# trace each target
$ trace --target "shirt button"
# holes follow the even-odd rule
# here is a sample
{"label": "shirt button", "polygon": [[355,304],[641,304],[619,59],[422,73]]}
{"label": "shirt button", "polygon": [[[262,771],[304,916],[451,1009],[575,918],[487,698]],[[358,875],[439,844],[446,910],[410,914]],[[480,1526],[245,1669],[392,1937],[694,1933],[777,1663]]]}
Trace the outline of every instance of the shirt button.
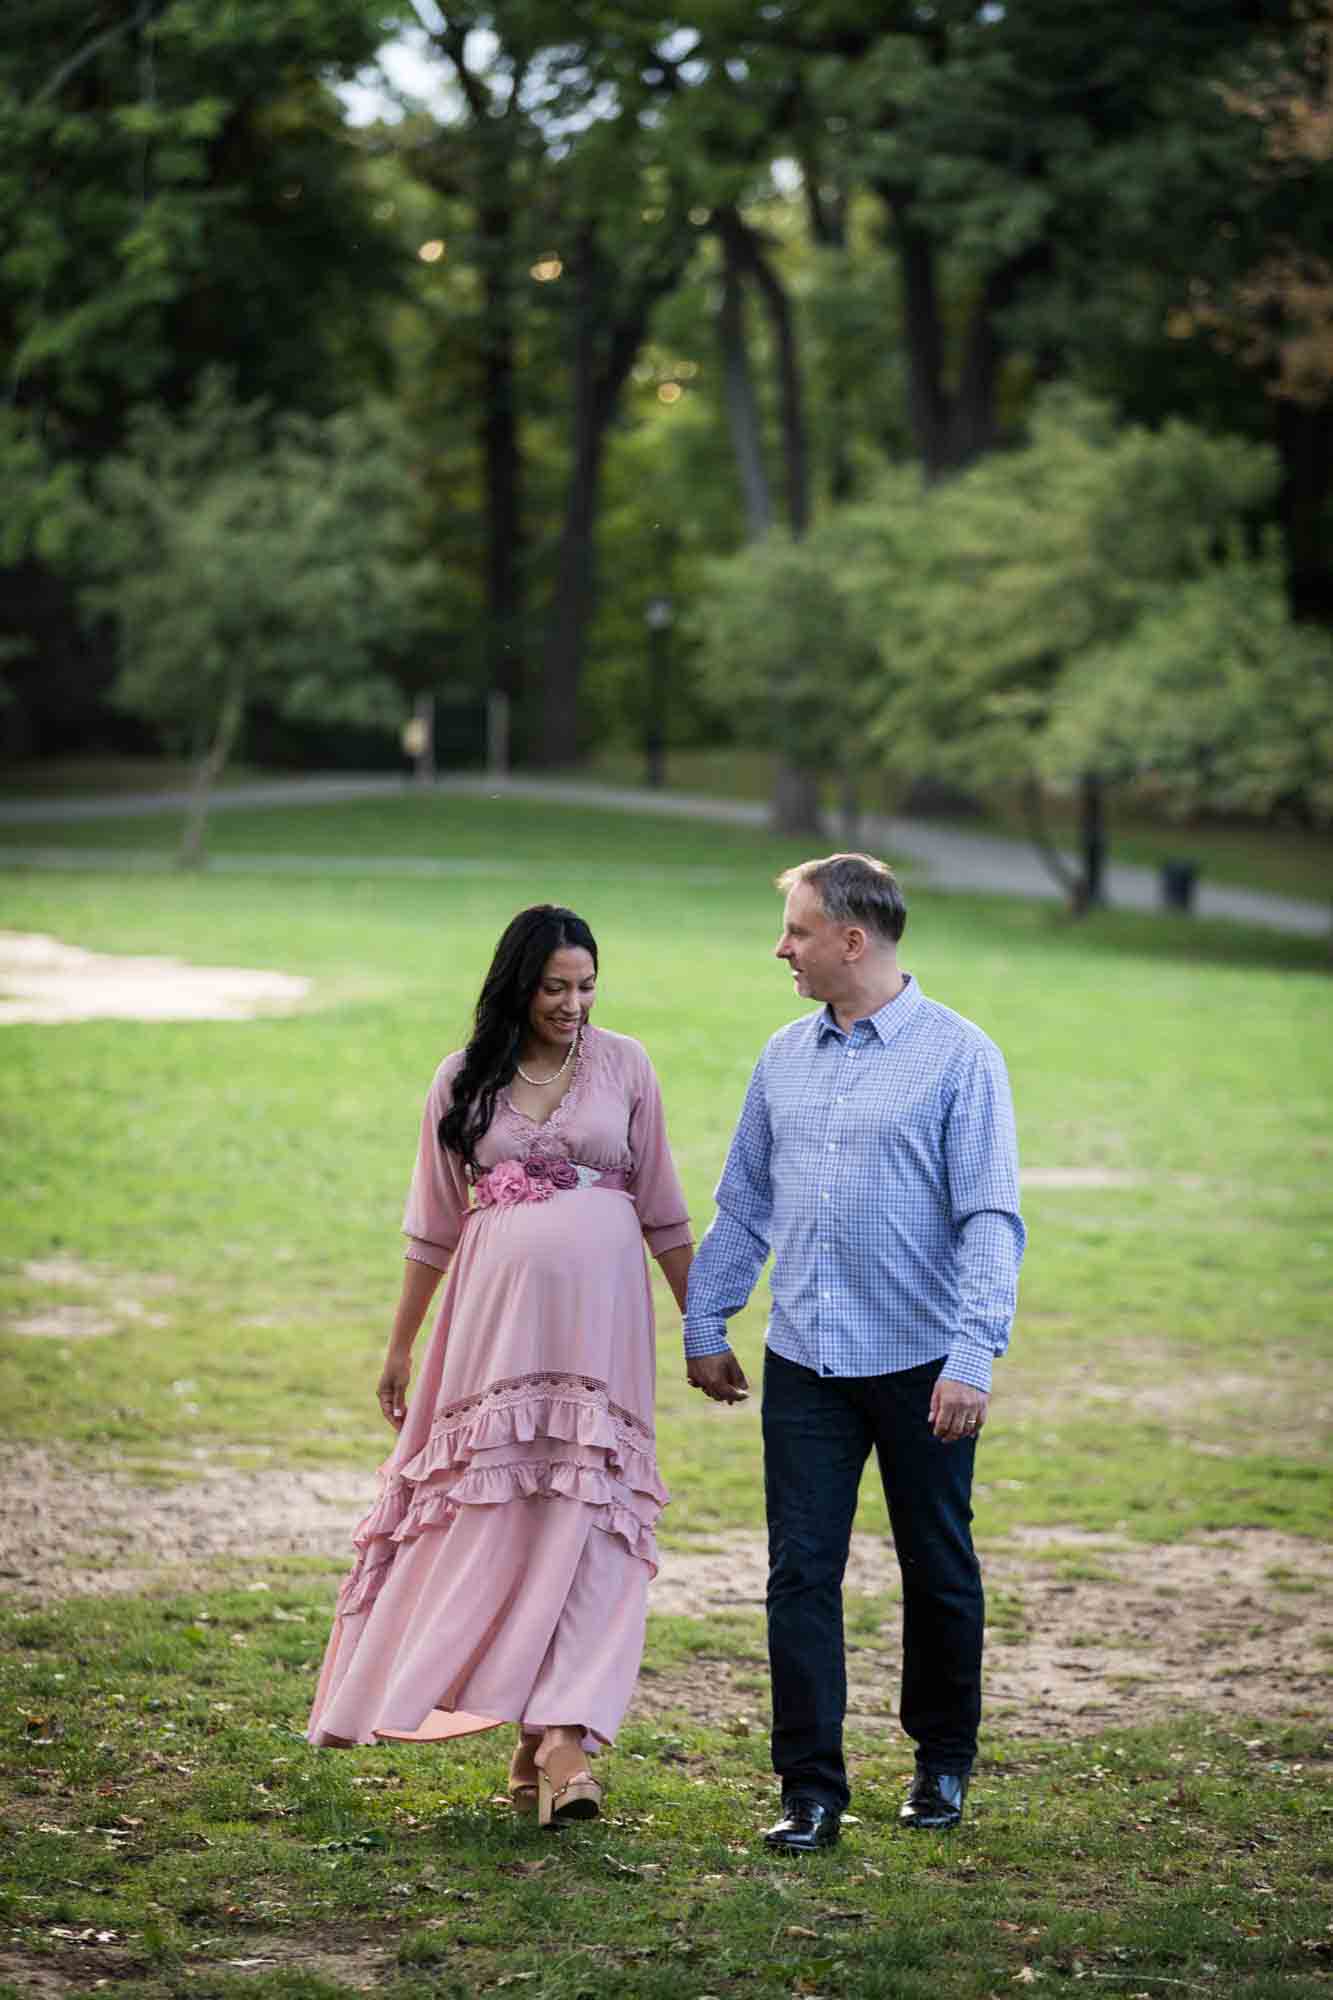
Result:
{"label": "shirt button", "polygon": [[823,1200],[827,1201],[831,1198],[829,1191],[824,1191],[822,1196]]}
{"label": "shirt button", "polygon": [[828,1149],[830,1151],[837,1151],[837,1146],[836,1142],[830,1142]]}

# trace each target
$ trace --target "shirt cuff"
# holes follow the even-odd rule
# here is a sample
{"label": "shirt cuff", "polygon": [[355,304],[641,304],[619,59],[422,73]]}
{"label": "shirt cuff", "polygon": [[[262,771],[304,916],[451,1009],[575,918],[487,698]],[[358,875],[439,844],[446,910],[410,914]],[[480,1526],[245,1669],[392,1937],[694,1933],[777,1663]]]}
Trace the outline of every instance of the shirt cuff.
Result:
{"label": "shirt cuff", "polygon": [[967,1384],[987,1394],[991,1390],[994,1355],[989,1347],[973,1339],[960,1337],[951,1348],[940,1372],[943,1378]]}
{"label": "shirt cuff", "polygon": [[682,1222],[644,1228],[643,1233],[645,1242],[651,1254],[657,1257],[667,1251],[692,1244],[693,1239],[688,1219]]}
{"label": "shirt cuff", "polygon": [[687,1319],[684,1323],[684,1348],[687,1359],[724,1353],[730,1350],[725,1334],[725,1322],[691,1321]]}
{"label": "shirt cuff", "polygon": [[453,1252],[441,1246],[422,1239],[408,1237],[404,1256],[409,1260],[428,1265],[441,1272],[447,1271]]}

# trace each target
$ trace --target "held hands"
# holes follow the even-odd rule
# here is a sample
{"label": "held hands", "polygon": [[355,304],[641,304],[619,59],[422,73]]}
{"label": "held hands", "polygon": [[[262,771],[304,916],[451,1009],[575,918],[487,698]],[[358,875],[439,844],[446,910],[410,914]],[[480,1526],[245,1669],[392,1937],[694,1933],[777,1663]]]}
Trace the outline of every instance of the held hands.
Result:
{"label": "held hands", "polygon": [[380,1408],[387,1422],[396,1430],[401,1429],[407,1413],[407,1392],[411,1371],[410,1354],[402,1354],[391,1345],[386,1356],[376,1393]]}
{"label": "held hands", "polygon": [[748,1399],[749,1389],[745,1374],[734,1354],[727,1350],[719,1354],[693,1357],[687,1360],[687,1379],[692,1386],[701,1390],[710,1399],[726,1403],[735,1403]]}
{"label": "held hands", "polygon": [[976,1438],[985,1424],[990,1399],[988,1394],[970,1385],[941,1376],[936,1381],[932,1395],[929,1413],[929,1424],[937,1439],[946,1443]]}

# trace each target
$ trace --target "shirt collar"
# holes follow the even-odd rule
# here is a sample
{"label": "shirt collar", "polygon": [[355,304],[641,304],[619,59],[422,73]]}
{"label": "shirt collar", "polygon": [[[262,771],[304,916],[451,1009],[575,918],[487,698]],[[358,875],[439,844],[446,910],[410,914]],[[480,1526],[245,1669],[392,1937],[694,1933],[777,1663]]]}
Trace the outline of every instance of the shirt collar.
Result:
{"label": "shirt collar", "polygon": [[[921,989],[910,973],[904,973],[906,983],[896,996],[884,1004],[874,1013],[854,1022],[851,1034],[864,1027],[872,1031],[883,1044],[887,1044],[901,1029],[922,998]],[[850,1038],[839,1027],[831,1007],[826,1004],[817,1017],[817,1039],[822,1042],[829,1033],[842,1039]]]}

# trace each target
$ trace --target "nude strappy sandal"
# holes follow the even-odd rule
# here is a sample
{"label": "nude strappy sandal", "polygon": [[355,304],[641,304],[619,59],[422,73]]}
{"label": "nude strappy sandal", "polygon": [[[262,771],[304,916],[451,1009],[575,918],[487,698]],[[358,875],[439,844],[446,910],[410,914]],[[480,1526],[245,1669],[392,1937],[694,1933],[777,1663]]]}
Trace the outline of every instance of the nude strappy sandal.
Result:
{"label": "nude strappy sandal", "polygon": [[527,1814],[538,1811],[539,1775],[535,1762],[535,1753],[532,1747],[534,1741],[540,1740],[521,1736],[512,1754],[508,1773],[507,1790],[510,1806],[515,1813]]}
{"label": "nude strappy sandal", "polygon": [[576,1744],[560,1744],[547,1753],[545,1760],[538,1762],[538,1806],[539,1824],[543,1827],[557,1827],[565,1823],[596,1818],[601,1810],[603,1787],[591,1776],[584,1751]]}

